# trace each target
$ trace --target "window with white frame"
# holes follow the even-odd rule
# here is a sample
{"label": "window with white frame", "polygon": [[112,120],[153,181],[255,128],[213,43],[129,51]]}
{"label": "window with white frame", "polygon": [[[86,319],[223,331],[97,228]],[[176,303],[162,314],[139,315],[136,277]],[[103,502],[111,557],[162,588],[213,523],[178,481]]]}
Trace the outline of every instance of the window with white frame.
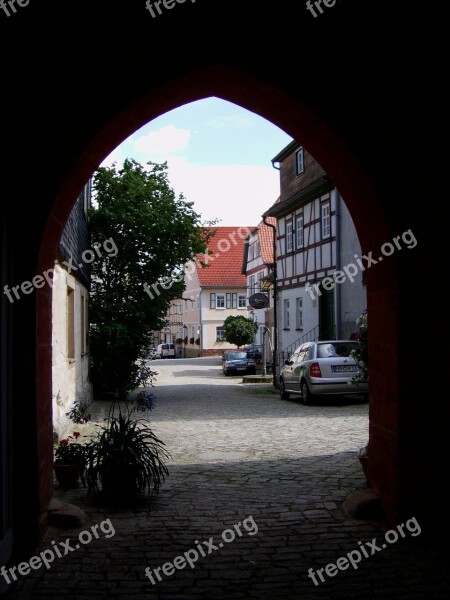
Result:
{"label": "window with white frame", "polygon": [[225,294],[217,294],[216,297],[216,309],[225,309],[226,305],[226,299]]}
{"label": "window with white frame", "polygon": [[322,239],[325,239],[331,236],[331,209],[330,202],[326,202],[321,205],[321,227]]}
{"label": "window with white frame", "polygon": [[296,249],[303,248],[304,244],[304,223],[303,214],[296,216]]}
{"label": "window with white frame", "polygon": [[296,298],[296,329],[302,329],[303,327],[303,297],[300,297]]}
{"label": "window with white frame", "polygon": [[286,222],[286,253],[292,252],[293,248],[293,225],[292,220],[290,220]]}
{"label": "window with white frame", "polygon": [[295,165],[296,175],[301,175],[304,171],[304,155],[303,146],[296,151],[295,158]]}
{"label": "window with white frame", "polygon": [[289,299],[285,299],[283,303],[283,325],[284,329],[288,329],[290,326],[290,314],[289,310],[290,306],[290,302]]}
{"label": "window with white frame", "polygon": [[253,295],[255,292],[255,277],[253,274],[249,276],[248,281],[248,286],[249,296]]}
{"label": "window with white frame", "polygon": [[216,329],[216,341],[221,342],[221,341],[225,341],[225,331],[223,326],[217,326]]}
{"label": "window with white frame", "polygon": [[247,302],[246,295],[244,294],[238,294],[238,304],[237,308],[241,309],[245,309],[247,306]]}

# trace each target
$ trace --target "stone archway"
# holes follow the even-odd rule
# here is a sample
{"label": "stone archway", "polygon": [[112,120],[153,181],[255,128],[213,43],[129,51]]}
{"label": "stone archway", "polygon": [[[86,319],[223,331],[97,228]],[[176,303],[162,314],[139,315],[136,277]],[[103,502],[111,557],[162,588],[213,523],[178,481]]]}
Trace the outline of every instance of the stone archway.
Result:
{"label": "stone archway", "polygon": [[[352,215],[364,253],[376,250],[398,233],[389,230],[383,209],[357,159],[333,131],[322,120],[285,92],[242,72],[220,66],[216,66],[191,72],[148,91],[145,95],[133,100],[98,133],[72,167],[55,199],[43,234],[38,263],[38,273],[51,268],[63,227],[79,191],[105,157],[130,134],[159,115],[187,103],[211,96],[217,96],[240,105],[272,122],[302,143],[323,167],[340,190]],[[367,270],[368,304],[371,326],[370,355],[373,366],[370,404],[371,482],[376,492],[380,495],[385,512],[391,521],[395,521],[399,502],[397,453],[398,413],[397,324],[397,287],[396,262],[393,256],[375,270]],[[40,501],[41,523],[45,528],[45,510],[52,493],[51,400],[51,295],[47,289],[37,290],[37,355],[38,373],[37,382]]]}

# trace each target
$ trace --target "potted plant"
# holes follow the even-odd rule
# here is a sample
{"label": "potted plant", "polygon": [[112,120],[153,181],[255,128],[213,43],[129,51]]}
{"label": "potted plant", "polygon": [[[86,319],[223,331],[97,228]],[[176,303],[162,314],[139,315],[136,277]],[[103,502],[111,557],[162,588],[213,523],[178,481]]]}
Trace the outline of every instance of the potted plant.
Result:
{"label": "potted plant", "polygon": [[170,456],[163,443],[149,427],[147,419],[133,419],[133,413],[152,409],[154,397],[151,392],[141,391],[136,400],[136,405],[132,408],[127,401],[113,400],[105,426],[98,426],[99,430],[96,439],[87,444],[87,456],[84,465],[84,477],[87,483],[88,493],[99,496],[108,504],[121,506],[130,504],[139,496],[158,492],[168,472],[165,462]]}
{"label": "potted plant", "polygon": [[79,443],[78,439],[81,435],[79,431],[75,431],[65,439],[60,440],[55,450],[54,457],[54,470],[57,481],[62,488],[70,488],[77,487],[79,479],[82,473],[86,458],[86,451],[87,445]]}
{"label": "potted plant", "polygon": [[357,386],[361,382],[368,382],[368,318],[367,309],[365,309],[361,315],[357,318],[356,322],[359,329],[352,334],[352,339],[359,341],[357,348],[349,353],[355,360],[359,371],[351,378],[350,383]]}

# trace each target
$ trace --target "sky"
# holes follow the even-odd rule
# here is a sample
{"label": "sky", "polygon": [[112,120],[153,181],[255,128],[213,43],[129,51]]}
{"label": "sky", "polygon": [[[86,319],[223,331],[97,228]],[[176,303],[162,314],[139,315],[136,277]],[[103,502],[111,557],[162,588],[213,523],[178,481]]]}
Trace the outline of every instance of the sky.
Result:
{"label": "sky", "polygon": [[201,215],[203,222],[218,219],[217,226],[256,226],[261,220],[261,216],[279,197],[279,171],[272,167],[271,161],[293,138],[268,121],[255,114],[232,103],[213,97],[186,105],[163,114],[137,131],[119,146],[103,161],[102,166],[109,166],[115,161],[119,168],[125,158],[133,158],[143,165],[149,161],[160,163],[167,161],[169,182],[178,196],[181,192],[188,201],[193,201],[195,210]]}

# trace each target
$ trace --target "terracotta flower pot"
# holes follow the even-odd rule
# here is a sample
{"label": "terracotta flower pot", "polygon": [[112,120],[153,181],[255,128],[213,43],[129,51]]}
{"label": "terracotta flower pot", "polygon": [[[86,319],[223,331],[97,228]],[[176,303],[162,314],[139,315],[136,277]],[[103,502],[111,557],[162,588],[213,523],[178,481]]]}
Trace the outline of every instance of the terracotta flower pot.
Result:
{"label": "terracotta flower pot", "polygon": [[80,465],[76,464],[65,465],[63,464],[54,464],[54,470],[56,478],[61,488],[69,489],[78,487],[81,470]]}

